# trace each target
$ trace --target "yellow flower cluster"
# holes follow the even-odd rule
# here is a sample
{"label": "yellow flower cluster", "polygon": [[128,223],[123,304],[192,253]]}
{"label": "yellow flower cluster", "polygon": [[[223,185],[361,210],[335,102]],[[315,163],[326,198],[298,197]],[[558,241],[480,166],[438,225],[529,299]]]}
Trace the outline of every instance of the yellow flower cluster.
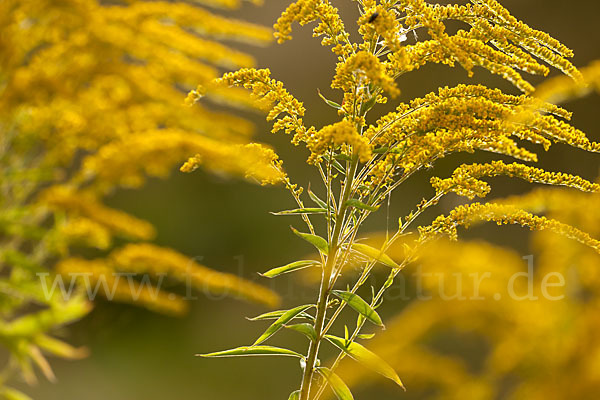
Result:
{"label": "yellow flower cluster", "polygon": [[204,148],[202,153],[199,153],[187,160],[185,164],[179,169],[183,172],[191,172],[203,165],[210,169],[215,163],[222,159],[227,159],[229,163],[219,165],[219,170],[236,174],[243,174],[246,178],[255,180],[259,182],[263,185],[282,183],[286,180],[287,176],[282,167],[282,162],[271,148],[265,146],[257,143],[233,146],[229,145],[221,145],[218,143],[214,143]]}
{"label": "yellow flower cluster", "polygon": [[[497,89],[490,89],[480,85],[459,85],[452,88],[440,88],[438,93],[431,93],[422,98],[415,99],[408,104],[401,103],[395,112],[389,113],[382,117],[373,125],[369,127],[366,133],[375,143],[384,146],[388,146],[416,133],[426,132],[436,126],[452,129],[464,126],[472,126],[471,123],[488,124],[488,129],[502,130],[513,131],[515,136],[542,144],[546,147],[550,145],[550,141],[526,126],[517,125],[504,127],[506,119],[518,110],[518,106],[527,104],[534,101],[524,96],[514,96],[505,94]],[[550,113],[565,118],[569,118],[570,114],[558,107],[551,104],[536,102],[537,110]],[[465,114],[470,114],[474,118],[470,120],[465,119],[463,124],[456,120],[450,125],[438,125],[443,119],[449,122]]]}
{"label": "yellow flower cluster", "polygon": [[275,31],[275,36],[280,44],[291,38],[292,23],[296,21],[303,25],[318,20],[320,21],[313,31],[313,37],[323,36],[322,45],[327,46],[333,46],[332,51],[344,59],[356,50],[349,42],[349,35],[346,31],[336,8],[332,6],[328,0],[299,0],[294,3],[290,4],[278,19],[274,27]]}
{"label": "yellow flower cluster", "polygon": [[[371,92],[375,92],[377,88],[380,88],[394,97],[399,96],[399,91],[392,77],[388,75],[385,67],[375,55],[366,51],[361,51],[351,56],[345,61],[338,63],[335,76],[330,86],[335,89],[340,89],[347,93],[355,93],[356,101],[361,102],[367,101]],[[368,89],[369,85],[371,88],[370,92]]]}
{"label": "yellow flower cluster", "polygon": [[[123,21],[142,21],[150,18],[174,23],[175,25],[188,27],[191,31],[203,36],[243,42],[269,42],[271,38],[271,31],[265,27],[242,21],[224,17],[201,8],[183,2],[171,4],[164,2],[157,2],[135,1],[128,8],[120,7],[112,7],[116,17]],[[205,0],[200,3],[209,1]]]}
{"label": "yellow flower cluster", "polygon": [[342,121],[324,127],[320,130],[307,142],[307,146],[311,153],[308,163],[313,164],[319,163],[322,157],[328,150],[337,148],[343,146],[342,152],[348,155],[356,154],[361,162],[367,162],[372,157],[372,150],[367,138],[359,134],[354,123],[347,120]]}
{"label": "yellow flower cluster", "polygon": [[3,37],[15,39],[2,42],[3,75],[10,77],[0,99],[2,108],[16,124],[15,128],[24,134],[43,139],[52,162],[68,163],[78,148],[93,150],[108,141],[132,132],[149,130],[164,126],[213,135],[237,129],[222,116],[199,108],[187,109],[181,107],[181,96],[176,84],[186,88],[192,83],[207,82],[217,75],[217,68],[200,61],[199,57],[218,66],[247,66],[253,63],[251,58],[209,39],[203,39],[186,29],[208,36],[264,42],[268,37],[268,30],[236,21],[229,21],[183,2],[136,2],[128,6],[105,6],[94,0],[76,0],[77,7],[64,7],[46,2],[10,1],[5,3]]}
{"label": "yellow flower cluster", "polygon": [[600,192],[600,185],[588,181],[578,176],[573,175],[560,172],[556,173],[518,163],[505,164],[503,161],[495,161],[485,164],[463,164],[454,171],[451,178],[443,179],[436,177],[431,178],[431,183],[437,194],[452,192],[472,199],[476,196],[480,197],[484,197],[489,193],[491,189],[488,183],[477,178],[483,177],[492,177],[502,175],[510,177],[516,177],[531,182],[575,188],[585,192]]}
{"label": "yellow flower cluster", "polygon": [[[221,141],[201,135],[188,134],[188,132],[170,129],[162,129],[128,136],[122,140],[112,142],[100,148],[98,152],[84,159],[79,179],[84,180],[92,180],[95,189],[103,192],[117,184],[122,186],[137,187],[144,183],[146,176],[166,177],[172,170],[173,166],[179,164],[188,157],[195,154],[196,166],[200,165],[201,160],[206,169],[250,177],[267,182],[277,183],[280,170],[272,165],[278,159],[269,148],[258,152],[257,145],[245,145]],[[188,173],[191,168],[181,169]],[[272,159],[264,155],[270,155]]]}
{"label": "yellow flower cluster", "polygon": [[430,165],[438,159],[455,152],[471,152],[481,150],[507,155],[524,161],[537,161],[536,154],[518,145],[514,138],[541,145],[546,151],[553,142],[564,143],[589,151],[598,152],[600,144],[590,141],[585,134],[558,118],[570,119],[571,114],[559,107],[527,96],[517,96],[507,95],[496,89],[489,89],[479,85],[460,85],[453,88],[442,88],[436,93],[431,93],[426,96],[398,106],[396,111],[385,115],[367,129],[365,133],[373,145],[394,150],[389,154],[378,159],[372,173],[371,187],[386,182],[395,170],[410,173]]}
{"label": "yellow flower cluster", "polygon": [[524,194],[511,196],[494,202],[501,204],[513,205],[522,209],[538,214],[542,213],[559,217],[560,219],[571,220],[575,219],[579,225],[583,227],[586,232],[595,232],[600,224],[600,214],[595,212],[588,213],[585,218],[574,217],[585,210],[590,208],[590,204],[598,200],[598,195],[590,195],[586,193],[580,193],[553,188],[540,188]]}
{"label": "yellow flower cluster", "polygon": [[199,264],[195,260],[173,250],[145,243],[139,244],[130,244],[122,248],[114,250],[109,257],[116,270],[133,272],[141,274],[148,273],[154,276],[165,275],[183,282],[188,282],[199,291],[207,291],[223,293],[244,298],[253,302],[273,307],[279,304],[281,298],[272,291],[231,274],[218,272]]}
{"label": "yellow flower cluster", "polygon": [[[524,92],[531,93],[534,88],[521,75],[518,71],[522,71],[532,74],[548,75],[549,69],[537,61],[535,57],[559,69],[569,76],[580,79],[581,75],[567,59],[573,55],[572,51],[545,33],[531,28],[515,18],[495,0],[476,0],[474,5],[459,6],[455,5],[441,6],[431,6],[423,0],[411,0],[402,2],[399,6],[399,10],[407,15],[403,22],[409,32],[425,26],[432,39],[402,48],[389,56],[391,65],[397,76],[416,69],[429,62],[453,65],[458,62],[472,75],[473,66],[480,66],[508,80]],[[470,31],[460,30],[452,36],[446,33],[445,20],[456,20],[470,25]]]}
{"label": "yellow flower cluster", "polygon": [[[309,134],[302,121],[305,111],[303,104],[296,99],[284,88],[282,83],[270,77],[270,69],[264,69],[257,70],[252,68],[243,68],[235,72],[223,74],[223,77],[215,80],[213,84],[218,85],[240,86],[251,90],[257,101],[267,105],[270,110],[267,116],[268,121],[275,120],[272,131],[273,133],[283,130],[289,134],[295,132],[292,142],[297,145],[300,141],[306,141]],[[283,113],[288,114],[284,116],[279,116]]]}
{"label": "yellow flower cluster", "polygon": [[456,240],[458,236],[457,227],[462,226],[468,227],[472,224],[482,221],[493,221],[499,225],[506,224],[517,224],[531,229],[540,231],[547,230],[564,236],[577,241],[592,248],[600,254],[600,241],[593,238],[588,234],[574,227],[558,221],[535,215],[511,205],[489,203],[484,204],[476,203],[458,206],[446,216],[442,215],[438,217],[428,226],[419,228],[421,241],[427,241],[441,234],[448,235],[451,239]]}
{"label": "yellow flower cluster", "polygon": [[126,276],[116,274],[114,269],[103,260],[88,260],[78,257],[65,259],[59,262],[56,268],[59,275],[65,280],[76,279],[80,286],[91,292],[105,297],[112,301],[124,302],[139,305],[160,313],[180,315],[187,311],[188,305],[181,297],[171,293],[166,293],[144,282],[139,282]]}
{"label": "yellow flower cluster", "polygon": [[246,1],[255,5],[263,5],[263,0],[195,0],[192,2],[216,8],[235,9],[239,8],[242,5],[243,1]]}
{"label": "yellow flower cluster", "polygon": [[199,264],[193,259],[173,250],[156,246],[148,243],[130,244],[112,251],[106,259],[88,260],[76,257],[68,258],[59,262],[57,270],[63,279],[75,278],[86,291],[104,296],[110,300],[138,304],[156,311],[177,314],[185,312],[188,306],[184,298],[164,290],[162,286],[164,276],[188,285],[188,290],[195,289],[203,293],[224,294],[240,297],[247,300],[273,307],[279,303],[279,297],[270,290],[231,274],[217,272]]}
{"label": "yellow flower cluster", "polygon": [[580,71],[583,79],[577,81],[561,76],[553,78],[545,82],[536,88],[535,96],[544,101],[556,103],[561,103],[569,99],[582,97],[588,94],[593,90],[600,92],[600,61],[594,61]]}
{"label": "yellow flower cluster", "polygon": [[122,235],[128,238],[147,240],[155,237],[155,230],[153,226],[147,222],[134,217],[122,211],[107,207],[100,203],[92,196],[88,194],[75,191],[67,187],[55,186],[42,192],[38,201],[40,205],[58,211],[63,211],[71,215],[84,217],[104,227],[114,234]]}
{"label": "yellow flower cluster", "polygon": [[[214,81],[213,85],[232,85],[241,86],[252,91],[252,94],[257,102],[262,103],[263,107],[268,109],[267,120],[274,121],[272,130],[273,134],[282,130],[288,134],[294,133],[292,143],[296,145],[304,141],[309,147],[314,145],[317,132],[314,127],[306,128],[302,121],[305,111],[303,104],[296,99],[284,88],[282,83],[271,78],[269,69],[241,69],[232,73],[227,73],[221,78]],[[253,154],[259,154],[258,160],[265,160],[271,164],[270,172],[271,176],[260,177],[262,183],[275,183],[286,179],[277,156],[272,150],[253,143],[252,147],[239,147],[240,159],[244,159]],[[192,157],[182,168],[183,172],[192,170],[202,162],[202,157]],[[252,171],[248,171],[250,175],[265,174],[256,169]],[[257,169],[261,164],[254,164]],[[250,150],[249,153],[243,150]]]}
{"label": "yellow flower cluster", "polygon": [[[186,107],[182,104],[182,91],[210,82],[225,68],[249,67],[254,64],[253,58],[240,50],[235,42],[262,44],[272,41],[270,29],[239,21],[199,8],[200,4],[231,8],[239,5],[239,0],[161,1],[41,0],[2,0],[0,6],[0,167],[2,173],[0,207],[0,259],[4,278],[0,284],[0,291],[4,293],[0,318],[0,341],[10,354],[3,378],[21,370],[28,383],[34,380],[33,363],[51,378],[51,370],[41,350],[57,356],[70,357],[73,349],[49,336],[55,328],[78,319],[91,309],[90,304],[78,291],[67,302],[58,296],[45,297],[35,272],[48,272],[48,282],[53,280],[52,268],[57,260],[84,251],[80,246],[109,249],[113,234],[136,240],[153,238],[155,232],[151,224],[102,205],[102,197],[117,185],[140,185],[147,175],[162,176],[194,154],[200,154],[209,169],[246,175],[261,181],[274,182],[282,178],[281,163],[270,149],[247,144],[254,127],[248,120],[202,106]],[[241,89],[220,88],[207,93],[207,98],[221,105],[250,105],[249,96]],[[159,300],[174,312],[183,310],[186,305],[160,293]],[[6,386],[4,378],[0,384],[0,397],[27,398],[23,394]],[[98,279],[106,270],[99,264],[91,279]],[[141,302],[151,303],[151,293],[143,289]],[[126,299],[128,288],[120,283],[118,296]]]}
{"label": "yellow flower cluster", "polygon": [[361,48],[366,51],[370,51],[377,43],[379,36],[383,39],[385,45],[390,51],[395,52],[400,49],[402,41],[406,39],[403,29],[401,25],[396,18],[396,14],[391,7],[387,7],[383,5],[376,5],[375,0],[371,0],[363,2],[364,11],[358,20],[359,32],[363,38],[363,44],[361,44]]}
{"label": "yellow flower cluster", "polygon": [[64,242],[59,244],[62,248],[60,249],[62,254],[67,253],[68,247],[73,244],[78,244],[90,247],[94,247],[100,249],[106,249],[110,247],[111,243],[111,234],[104,226],[88,218],[82,217],[69,218],[64,225],[58,227],[58,238]]}

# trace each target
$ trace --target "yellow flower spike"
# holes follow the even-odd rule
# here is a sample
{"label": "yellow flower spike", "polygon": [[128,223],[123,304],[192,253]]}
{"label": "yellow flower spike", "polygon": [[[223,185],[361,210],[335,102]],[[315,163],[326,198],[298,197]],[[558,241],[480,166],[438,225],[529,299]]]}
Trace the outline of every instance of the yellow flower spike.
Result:
{"label": "yellow flower spike", "polygon": [[281,43],[291,39],[292,23],[297,21],[301,26],[320,19],[320,22],[314,30],[312,35],[316,37],[323,36],[322,45],[327,46],[333,46],[331,51],[343,58],[347,57],[355,50],[349,41],[349,35],[346,31],[336,8],[332,6],[328,0],[300,0],[288,6],[279,18],[274,26],[276,40]]}
{"label": "yellow flower spike", "polygon": [[571,99],[585,96],[594,90],[600,93],[600,61],[591,62],[587,67],[581,69],[582,80],[574,81],[568,77],[561,76],[550,79],[537,87],[534,95],[543,101],[551,102],[559,104]]}
{"label": "yellow flower spike", "polygon": [[72,244],[80,244],[101,249],[106,249],[110,247],[111,243],[111,234],[104,226],[90,219],[81,217],[69,218],[65,225],[59,227],[58,230],[59,241],[64,241],[64,246],[65,248]]}
{"label": "yellow flower spike", "polygon": [[439,235],[447,235],[452,239],[457,240],[457,226],[463,226],[468,227],[474,223],[485,221],[495,222],[500,225],[505,224],[517,224],[535,230],[547,230],[564,236],[577,241],[592,248],[600,254],[600,241],[593,238],[588,234],[570,225],[554,220],[532,214],[512,205],[489,203],[485,204],[476,203],[455,207],[447,216],[438,216],[429,226],[419,227],[420,241],[427,241]]}
{"label": "yellow flower spike", "polygon": [[257,42],[261,44],[272,41],[272,33],[270,29],[254,24],[217,15],[201,8],[184,3],[171,3],[159,1],[153,2],[135,2],[126,8],[114,6],[107,9],[115,19],[126,22],[141,21],[151,19],[166,20],[171,21],[177,25],[189,27],[192,31],[204,36],[234,40],[251,43]]}
{"label": "yellow flower spike", "polygon": [[120,275],[105,260],[88,260],[81,258],[69,258],[61,261],[56,266],[57,272],[63,280],[76,279],[79,285],[90,294],[102,296],[111,301],[130,303],[142,306],[154,311],[167,314],[180,315],[184,314],[189,307],[186,301],[173,293],[167,293],[152,285],[147,281],[136,281],[132,276]]}
{"label": "yellow flower spike", "polygon": [[[345,62],[339,62],[336,70],[336,74],[332,82],[331,87],[335,89],[340,89],[346,92],[353,92],[353,88],[360,88],[359,91],[363,92],[368,85],[372,85],[381,89],[390,94],[390,96],[395,97],[400,93],[392,77],[388,75],[385,67],[375,55],[365,51],[361,51],[349,57]],[[363,100],[368,100],[368,97]]]}
{"label": "yellow flower spike", "polygon": [[344,119],[343,121],[330,125],[324,127],[315,134],[306,145],[312,153],[307,163],[314,164],[319,163],[323,155],[330,149],[334,149],[340,146],[350,146],[361,162],[366,162],[371,158],[372,150],[367,138],[362,136],[358,133],[354,124]]}
{"label": "yellow flower spike", "polygon": [[528,166],[518,163],[505,164],[503,161],[495,161],[485,164],[463,164],[453,172],[451,178],[443,179],[435,177],[431,179],[431,183],[438,194],[450,192],[473,199],[475,196],[484,197],[489,193],[490,189],[489,185],[485,182],[478,179],[484,177],[492,177],[502,175],[519,178],[534,183],[539,183],[551,185],[571,187],[586,192],[600,192],[600,185],[588,181],[578,176],[562,173],[549,172],[542,169]]}
{"label": "yellow flower spike", "polygon": [[279,304],[280,300],[278,295],[266,288],[231,274],[218,272],[199,264],[189,257],[170,249],[144,243],[139,244],[130,244],[111,253],[109,259],[116,270],[140,273],[140,274],[149,273],[155,276],[163,274],[175,278],[181,282],[190,284],[199,291],[217,292],[242,297],[251,301],[273,307]]}
{"label": "yellow flower spike", "polygon": [[284,88],[282,83],[270,77],[270,69],[262,69],[258,70],[250,68],[244,68],[235,72],[224,74],[222,78],[216,79],[212,84],[217,85],[241,86],[245,88],[251,90],[256,101],[269,110],[267,120],[274,121],[272,132],[277,132],[282,130],[288,134],[295,133],[291,142],[297,145],[301,142],[306,142],[314,132],[314,128],[307,129],[304,125],[302,119],[305,113],[305,109],[302,103],[295,98]]}
{"label": "yellow flower spike", "polygon": [[377,40],[378,36],[382,37],[387,47],[393,52],[397,51],[401,48],[401,43],[406,39],[406,35],[401,25],[397,20],[394,11],[381,5],[374,6],[374,1],[372,5],[364,4],[365,10],[358,20],[359,28],[359,32],[363,37],[364,43],[361,47],[365,50],[369,50]]}
{"label": "yellow flower spike", "polygon": [[[443,6],[427,4],[424,0],[405,0],[399,6],[399,10],[406,13],[405,26],[406,31],[412,31],[425,26],[433,40],[426,41],[403,47],[398,51],[390,55],[391,65],[397,75],[417,69],[429,62],[453,65],[457,61],[472,75],[473,66],[480,66],[508,80],[525,93],[531,93],[534,89],[522,76],[519,71],[523,71],[532,74],[548,75],[549,69],[538,62],[536,58],[562,71],[576,80],[581,80],[581,74],[567,59],[573,55],[571,50],[545,33],[531,28],[515,18],[495,0],[472,0],[476,4],[461,6],[453,5]],[[470,31],[460,30],[454,35],[446,33],[445,20],[457,20],[470,25]]]}
{"label": "yellow flower spike", "polygon": [[271,149],[254,144],[243,144],[229,143],[183,131],[163,129],[130,136],[120,142],[113,142],[101,148],[96,154],[86,157],[83,162],[82,178],[94,179],[94,188],[102,192],[116,185],[136,187],[144,183],[146,176],[166,177],[173,168],[187,158],[192,157],[181,170],[188,173],[203,164],[209,170],[244,176],[273,184],[280,181],[283,173],[276,155]]}
{"label": "yellow flower spike", "polygon": [[263,185],[283,183],[288,178],[282,167],[282,162],[271,148],[255,143],[251,143],[244,145],[220,145],[210,146],[187,160],[180,168],[180,172],[192,172],[204,164],[207,168],[242,175],[249,179],[254,179]]}
{"label": "yellow flower spike", "polygon": [[37,204],[55,210],[64,211],[69,214],[80,215],[104,227],[113,233],[134,239],[139,239],[146,240],[155,237],[155,229],[151,224],[118,210],[112,209],[101,204],[94,197],[87,194],[78,192],[66,187],[55,186],[48,189],[41,193]]}

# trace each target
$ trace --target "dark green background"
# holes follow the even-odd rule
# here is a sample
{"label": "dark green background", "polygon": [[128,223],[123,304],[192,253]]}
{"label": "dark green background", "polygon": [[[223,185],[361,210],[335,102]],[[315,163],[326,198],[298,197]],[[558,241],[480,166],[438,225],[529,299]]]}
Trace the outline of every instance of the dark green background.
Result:
{"label": "dark green background", "polygon": [[[208,360],[193,357],[194,353],[210,351],[249,344],[265,328],[264,324],[247,322],[243,317],[265,312],[264,308],[232,299],[212,300],[201,297],[192,304],[190,315],[182,318],[164,317],[135,307],[100,302],[88,317],[66,330],[65,336],[70,342],[90,347],[91,357],[80,361],[51,360],[58,378],[56,385],[43,381],[37,387],[26,390],[39,400],[101,400],[176,399],[227,400],[239,399],[284,400],[299,383],[300,370],[296,360],[279,358]],[[109,199],[109,203],[152,221],[159,230],[157,244],[175,248],[191,256],[202,256],[204,264],[225,271],[237,271],[236,255],[244,258],[243,276],[260,281],[255,272],[296,259],[311,250],[289,232],[288,225],[293,222],[300,228],[300,222],[270,215],[268,211],[284,209],[294,205],[287,192],[281,188],[261,187],[233,179],[225,179],[201,172],[185,175],[175,171],[168,180],[152,180],[141,190],[121,190]],[[316,87],[333,100],[340,95],[328,89],[335,62],[334,56],[311,37],[312,26],[301,28],[295,25],[294,40],[283,45],[274,44],[265,48],[243,48],[256,56],[258,67],[270,67],[274,77],[285,82],[287,89],[307,105],[307,123],[319,126],[335,121],[336,114],[317,98]],[[575,50],[575,65],[582,66],[600,57],[599,13],[600,3],[596,1],[532,0],[503,0],[503,4],[532,27],[547,31]],[[481,71],[470,80],[462,69],[430,66],[404,77],[399,81],[403,101],[435,90],[437,86],[476,81],[513,91],[506,83]],[[587,178],[596,178],[600,164],[597,156],[557,146],[541,157],[541,165],[549,169],[578,173]],[[288,145],[288,137],[268,133],[270,128],[260,117],[252,116],[257,121],[257,140],[273,144],[286,162],[285,166],[291,176],[308,177],[317,185],[317,177],[303,164],[308,154],[304,148]],[[427,172],[416,176],[402,192],[394,194],[390,214],[393,222],[430,191]],[[568,108],[575,112],[573,123],[598,141],[600,134],[597,124],[600,99],[595,95],[569,104]],[[269,1],[262,7],[245,6],[234,15],[253,22],[272,25],[288,1]],[[515,228],[484,227],[474,233],[507,244],[514,244],[526,254],[525,231]],[[275,286],[286,299],[286,305],[298,304],[303,299],[314,297],[316,289],[302,286],[284,278]],[[359,398],[412,398],[391,385],[383,384],[377,391],[354,394]],[[354,29],[356,3],[347,0],[333,2],[341,9],[348,29]],[[493,195],[525,191],[528,185],[500,179]],[[294,345],[305,352],[305,343],[292,334],[285,334],[273,343]],[[458,162],[455,156],[439,165],[435,172],[444,175]],[[392,315],[404,305],[400,302],[385,304],[383,314]],[[440,204],[440,210],[447,210],[455,204],[455,199]],[[376,218],[371,225],[373,230],[383,226],[383,218]],[[305,187],[308,180],[304,178],[297,182]]]}

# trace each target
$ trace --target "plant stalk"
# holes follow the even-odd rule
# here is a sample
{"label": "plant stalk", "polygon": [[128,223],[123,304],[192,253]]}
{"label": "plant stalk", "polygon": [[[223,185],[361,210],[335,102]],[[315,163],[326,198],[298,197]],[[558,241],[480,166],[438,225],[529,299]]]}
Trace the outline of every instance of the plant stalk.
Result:
{"label": "plant stalk", "polygon": [[309,400],[311,385],[313,378],[315,365],[321,341],[323,337],[323,330],[330,289],[331,274],[335,265],[336,254],[339,247],[339,239],[344,221],[343,221],[347,207],[346,203],[351,193],[351,188],[353,180],[358,164],[358,158],[354,155],[347,177],[340,203],[326,262],[323,270],[314,328],[317,333],[316,339],[311,341],[309,345],[308,354],[304,370],[300,392],[299,400]]}

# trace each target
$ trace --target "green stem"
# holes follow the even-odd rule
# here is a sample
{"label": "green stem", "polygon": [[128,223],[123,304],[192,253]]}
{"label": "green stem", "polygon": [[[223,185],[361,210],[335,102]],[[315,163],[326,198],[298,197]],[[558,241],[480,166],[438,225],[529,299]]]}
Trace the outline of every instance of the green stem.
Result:
{"label": "green stem", "polygon": [[350,195],[353,180],[358,164],[358,158],[354,156],[348,173],[340,203],[326,262],[323,268],[319,297],[317,304],[317,311],[314,328],[317,333],[317,337],[310,342],[306,364],[304,370],[299,400],[309,400],[311,385],[313,378],[315,365],[321,341],[323,337],[323,330],[330,288],[329,285],[333,268],[335,264],[336,254],[339,247],[338,243],[342,228],[347,207],[346,203]]}

